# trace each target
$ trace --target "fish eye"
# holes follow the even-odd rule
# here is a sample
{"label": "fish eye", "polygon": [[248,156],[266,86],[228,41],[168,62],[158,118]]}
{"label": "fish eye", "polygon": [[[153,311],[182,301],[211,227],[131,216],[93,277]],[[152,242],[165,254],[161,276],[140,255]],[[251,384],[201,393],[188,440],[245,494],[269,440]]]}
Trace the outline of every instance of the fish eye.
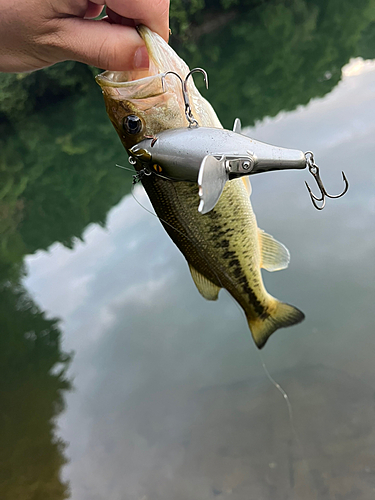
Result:
{"label": "fish eye", "polygon": [[125,132],[129,133],[130,134],[138,134],[142,129],[142,122],[140,118],[138,116],[134,115],[129,115],[124,118],[123,125]]}

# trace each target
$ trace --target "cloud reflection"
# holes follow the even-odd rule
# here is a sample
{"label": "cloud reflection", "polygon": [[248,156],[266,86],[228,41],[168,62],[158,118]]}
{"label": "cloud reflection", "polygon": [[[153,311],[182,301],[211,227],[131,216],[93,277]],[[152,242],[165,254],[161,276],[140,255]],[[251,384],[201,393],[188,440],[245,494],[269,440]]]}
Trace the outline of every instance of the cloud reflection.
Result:
{"label": "cloud reflection", "polygon": [[[229,296],[222,292],[218,303],[205,302],[195,289],[183,258],[164,232],[158,220],[145,211],[129,195],[109,214],[107,230],[94,225],[85,232],[84,242],[77,242],[72,252],[58,244],[27,259],[28,275],[25,283],[46,312],[64,319],[65,349],[77,351],[73,365],[76,393],[68,396],[68,410],[60,420],[61,433],[68,442],[71,461],[64,473],[71,483],[73,500],[119,499],[150,500],[221,498],[247,498],[250,490],[258,498],[276,498],[291,488],[285,457],[292,453],[292,471],[306,490],[309,480],[298,468],[297,450],[288,451],[290,426],[283,400],[266,381],[256,350],[250,341],[244,318]],[[261,123],[246,132],[258,140],[314,152],[328,191],[341,190],[341,170],[345,170],[350,183],[349,193],[341,200],[330,200],[323,212],[314,211],[302,181],[310,177],[306,171],[269,174],[253,178],[253,200],[259,225],[288,246],[293,257],[288,271],[264,275],[269,292],[300,307],[308,314],[305,324],[278,333],[271,340],[263,357],[295,397],[298,423],[307,450],[318,456],[325,453],[342,456],[349,477],[365,491],[367,486],[347,464],[353,462],[353,449],[357,449],[358,462],[367,467],[363,455],[374,439],[367,383],[374,383],[373,364],[374,341],[372,312],[375,293],[374,152],[372,139],[375,134],[375,68],[345,78],[331,94],[296,111]],[[310,466],[321,474],[323,465],[329,477],[335,476],[330,464],[311,458]],[[323,428],[332,413],[340,424],[324,435]],[[325,417],[312,422],[308,412],[322,407]],[[140,187],[135,194],[142,204],[150,207]],[[321,363],[330,369],[306,368]],[[326,489],[320,491],[336,491],[330,482]],[[357,411],[361,404],[365,410],[361,417]],[[347,422],[359,417],[358,426]],[[271,456],[276,466],[267,468]],[[340,442],[335,441],[334,432],[340,433]],[[317,436],[326,441],[317,446]],[[259,441],[252,429],[259,430]]]}

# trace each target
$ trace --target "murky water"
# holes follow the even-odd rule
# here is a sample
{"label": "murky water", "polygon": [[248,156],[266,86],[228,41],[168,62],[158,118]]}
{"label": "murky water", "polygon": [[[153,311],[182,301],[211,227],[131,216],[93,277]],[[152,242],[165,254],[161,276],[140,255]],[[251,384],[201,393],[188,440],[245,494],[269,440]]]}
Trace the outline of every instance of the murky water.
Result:
{"label": "murky water", "polygon": [[[70,498],[74,500],[198,500],[214,498],[240,500],[344,500],[369,500],[375,496],[375,457],[374,366],[375,344],[374,310],[375,288],[375,61],[355,59],[345,66],[340,83],[330,82],[342,68],[330,67],[328,57],[311,62],[311,54],[322,46],[312,35],[297,55],[293,68],[306,68],[309,62],[322,71],[298,101],[298,85],[274,83],[270,65],[278,71],[281,54],[286,58],[288,43],[263,65],[262,92],[245,70],[236,80],[245,111],[262,93],[266,118],[256,110],[244,122],[248,136],[282,146],[314,151],[327,191],[335,193],[342,190],[341,169],[346,173],[351,187],[345,198],[329,201],[321,213],[313,208],[303,182],[315,183],[307,171],[272,173],[252,177],[252,200],[259,226],[287,245],[292,255],[288,270],[263,274],[269,293],[300,308],[307,314],[304,324],[276,332],[260,355],[252,341],[243,314],[225,290],[215,304],[205,301],[196,290],[184,259],[163,230],[158,220],[140,206],[129,192],[131,175],[111,167],[126,160],[98,98],[71,133],[71,122],[49,129],[55,149],[41,159],[42,164],[58,159],[60,169],[36,179],[36,187],[25,201],[28,210],[8,246],[26,254],[23,284],[32,299],[26,299],[22,287],[9,284],[1,288],[2,369],[4,401],[0,483],[5,499]],[[236,55],[225,70],[226,39],[207,63],[191,52],[192,65],[206,66],[211,78],[212,100],[227,127],[233,119],[216,89],[220,72],[232,73],[231,86],[236,82],[235,59],[246,61],[246,53]],[[256,12],[264,22],[256,27],[265,34],[290,33],[292,52],[303,43],[293,39],[307,26],[280,14],[281,4]],[[225,31],[234,48],[247,23],[238,20]],[[288,394],[292,409],[268,378],[261,363]],[[151,208],[140,185],[133,195],[147,210]],[[265,53],[262,44],[251,46],[254,65]],[[89,142],[83,123],[94,121],[98,130]],[[215,33],[203,37],[202,59],[210,36],[217,37]],[[31,170],[39,156],[35,154],[29,161]],[[342,46],[325,38],[325,46]],[[359,53],[345,47],[348,58]],[[84,113],[84,98],[75,108]],[[90,171],[90,157],[96,167]],[[47,318],[61,318],[57,324]],[[286,106],[279,104],[284,94]],[[65,353],[73,355],[69,364]]]}

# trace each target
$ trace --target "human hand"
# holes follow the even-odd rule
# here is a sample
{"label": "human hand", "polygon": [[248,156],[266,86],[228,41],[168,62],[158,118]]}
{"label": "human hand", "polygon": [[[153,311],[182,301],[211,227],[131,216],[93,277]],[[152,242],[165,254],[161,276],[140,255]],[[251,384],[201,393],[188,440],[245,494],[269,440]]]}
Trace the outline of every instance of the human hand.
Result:
{"label": "human hand", "polygon": [[[144,24],[167,40],[168,36],[169,8],[169,0],[8,0],[0,0],[0,72],[19,72],[36,70],[64,60],[74,60],[96,66],[102,69],[123,71],[148,67],[148,56],[144,43],[134,27],[139,24]],[[101,20],[94,20],[102,11],[105,4],[107,8],[107,17]]]}

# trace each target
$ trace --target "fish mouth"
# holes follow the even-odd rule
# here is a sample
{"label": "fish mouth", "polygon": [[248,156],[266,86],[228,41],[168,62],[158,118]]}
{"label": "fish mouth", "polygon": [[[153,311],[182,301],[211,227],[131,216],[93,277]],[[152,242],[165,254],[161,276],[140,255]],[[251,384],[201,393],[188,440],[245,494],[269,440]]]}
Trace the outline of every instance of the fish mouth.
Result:
{"label": "fish mouth", "polygon": [[[149,55],[150,64],[148,70],[112,71],[106,71],[100,74],[96,78],[97,83],[101,86],[108,113],[113,123],[120,118],[114,116],[115,102],[130,102],[145,113],[144,119],[149,119],[151,115],[155,118],[158,113],[157,121],[161,122],[161,116],[164,112],[165,117],[156,129],[176,128],[188,125],[185,102],[181,86],[181,81],[172,74],[167,76],[166,73],[171,72],[176,73],[184,81],[190,70],[188,66],[164,39],[144,25],[140,25],[137,29],[145,44]],[[192,78],[187,81],[187,87],[192,113],[199,125],[223,128],[212,107],[201,95],[196,87]]]}
{"label": "fish mouth", "polygon": [[136,27],[145,44],[149,55],[149,69],[141,70],[136,69],[128,71],[106,71],[96,76],[97,83],[101,86],[103,93],[119,99],[129,97],[139,99],[157,95],[167,92],[163,76],[169,71],[173,71],[184,76],[189,72],[188,66],[158,34],[152,31],[144,25]]}

